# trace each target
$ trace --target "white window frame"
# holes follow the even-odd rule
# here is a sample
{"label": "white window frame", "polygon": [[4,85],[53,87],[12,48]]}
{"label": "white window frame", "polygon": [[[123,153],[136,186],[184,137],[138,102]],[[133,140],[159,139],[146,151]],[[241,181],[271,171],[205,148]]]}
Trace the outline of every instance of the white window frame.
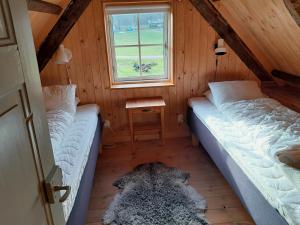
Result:
{"label": "white window frame", "polygon": [[[109,71],[111,87],[123,87],[119,84],[136,84],[132,87],[137,87],[137,84],[142,84],[147,83],[149,84],[145,86],[160,86],[173,85],[173,56],[172,52],[173,46],[172,47],[173,42],[172,25],[173,27],[172,18],[172,8],[170,2],[152,2],[150,3],[144,2],[140,3],[108,3],[104,4],[105,26],[106,38],[108,54]],[[164,46],[164,74],[159,75],[147,76],[143,76],[141,68],[139,71],[139,76],[123,78],[118,77],[116,60],[115,53],[115,48],[137,47],[139,51],[139,63],[141,64],[142,61],[141,48],[149,46]],[[140,35],[140,25],[139,20],[140,14],[145,13],[150,13],[153,12],[165,12],[164,25],[164,44],[141,44]],[[122,14],[137,14],[138,43],[134,45],[114,45],[114,37],[111,20],[111,15],[119,15]]]}

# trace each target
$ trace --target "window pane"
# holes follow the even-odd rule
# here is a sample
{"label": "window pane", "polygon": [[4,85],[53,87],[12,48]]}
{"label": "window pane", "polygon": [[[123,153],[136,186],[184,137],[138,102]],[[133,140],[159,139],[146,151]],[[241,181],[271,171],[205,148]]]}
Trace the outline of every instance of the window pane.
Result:
{"label": "window pane", "polygon": [[140,76],[139,65],[139,52],[138,47],[118,47],[120,48],[115,48],[115,54],[116,60],[117,78],[123,79],[130,78],[128,79],[138,76]]}
{"label": "window pane", "polygon": [[144,14],[140,14],[139,20],[140,24],[140,36],[141,44],[163,44],[164,34],[164,13],[142,13]]}
{"label": "window pane", "polygon": [[114,38],[114,45],[137,45],[138,43],[137,19],[137,14],[121,14],[119,15],[112,15],[112,27]]}
{"label": "window pane", "polygon": [[141,68],[142,72],[142,76],[161,76],[165,75],[164,68],[164,55],[163,46],[149,46],[145,47],[141,47],[141,59],[142,63]]}

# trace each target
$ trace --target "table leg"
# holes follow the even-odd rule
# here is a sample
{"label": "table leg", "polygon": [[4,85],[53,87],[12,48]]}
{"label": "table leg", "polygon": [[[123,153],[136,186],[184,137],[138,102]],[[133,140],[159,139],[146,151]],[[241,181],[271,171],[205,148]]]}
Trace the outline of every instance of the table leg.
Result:
{"label": "table leg", "polygon": [[161,108],[161,142],[163,146],[165,143],[165,121],[164,108]]}
{"label": "table leg", "polygon": [[133,152],[132,150],[133,154],[134,154],[135,149],[134,148],[134,136],[133,121],[133,114],[131,110],[128,110],[128,117],[130,129],[130,133],[131,141],[132,148]]}

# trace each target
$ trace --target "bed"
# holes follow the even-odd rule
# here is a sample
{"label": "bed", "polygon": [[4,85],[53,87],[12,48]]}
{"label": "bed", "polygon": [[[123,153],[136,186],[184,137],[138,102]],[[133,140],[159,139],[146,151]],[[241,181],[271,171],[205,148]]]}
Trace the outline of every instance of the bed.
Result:
{"label": "bed", "polygon": [[[285,225],[290,224],[295,225],[300,224],[300,196],[299,185],[291,180],[284,171],[285,166],[274,161],[267,157],[262,157],[261,151],[249,151],[249,149],[257,149],[264,145],[257,141],[253,146],[245,136],[248,136],[243,134],[242,130],[237,132],[236,125],[229,119],[227,114],[222,113],[211,101],[204,97],[199,97],[190,99],[187,114],[187,119],[191,132],[195,135],[221,172],[230,184],[241,201],[252,217],[256,224],[261,225]],[[270,102],[270,99],[263,98],[255,101]]]}
{"label": "bed", "polygon": [[102,122],[98,106],[94,104],[78,106],[74,117],[68,126],[68,114],[60,111],[51,111],[47,112],[47,116],[49,127],[51,140],[53,148],[55,163],[62,169],[63,179],[63,185],[71,185],[71,192],[67,199],[63,204],[64,215],[68,225],[81,225],[85,224],[86,213],[88,209],[89,199],[93,184],[93,179],[101,142]]}

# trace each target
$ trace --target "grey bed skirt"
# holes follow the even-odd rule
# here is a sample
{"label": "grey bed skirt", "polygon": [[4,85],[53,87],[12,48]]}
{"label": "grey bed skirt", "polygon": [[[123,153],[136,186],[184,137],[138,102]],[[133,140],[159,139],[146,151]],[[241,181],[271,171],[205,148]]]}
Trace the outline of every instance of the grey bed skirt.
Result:
{"label": "grey bed skirt", "polygon": [[84,225],[85,223],[87,213],[89,205],[90,195],[92,191],[93,185],[94,175],[100,147],[102,138],[102,134],[103,122],[99,113],[97,126],[92,144],[87,163],[84,171],[82,176],[80,184],[73,207],[66,225]]}
{"label": "grey bed skirt", "polygon": [[272,207],[256,187],[250,180],[243,172],[239,166],[221,146],[213,135],[201,121],[189,106],[187,113],[187,121],[191,131],[198,139],[203,147],[207,152],[223,175],[231,186],[257,225],[288,225],[287,221],[282,217],[276,209]]}

